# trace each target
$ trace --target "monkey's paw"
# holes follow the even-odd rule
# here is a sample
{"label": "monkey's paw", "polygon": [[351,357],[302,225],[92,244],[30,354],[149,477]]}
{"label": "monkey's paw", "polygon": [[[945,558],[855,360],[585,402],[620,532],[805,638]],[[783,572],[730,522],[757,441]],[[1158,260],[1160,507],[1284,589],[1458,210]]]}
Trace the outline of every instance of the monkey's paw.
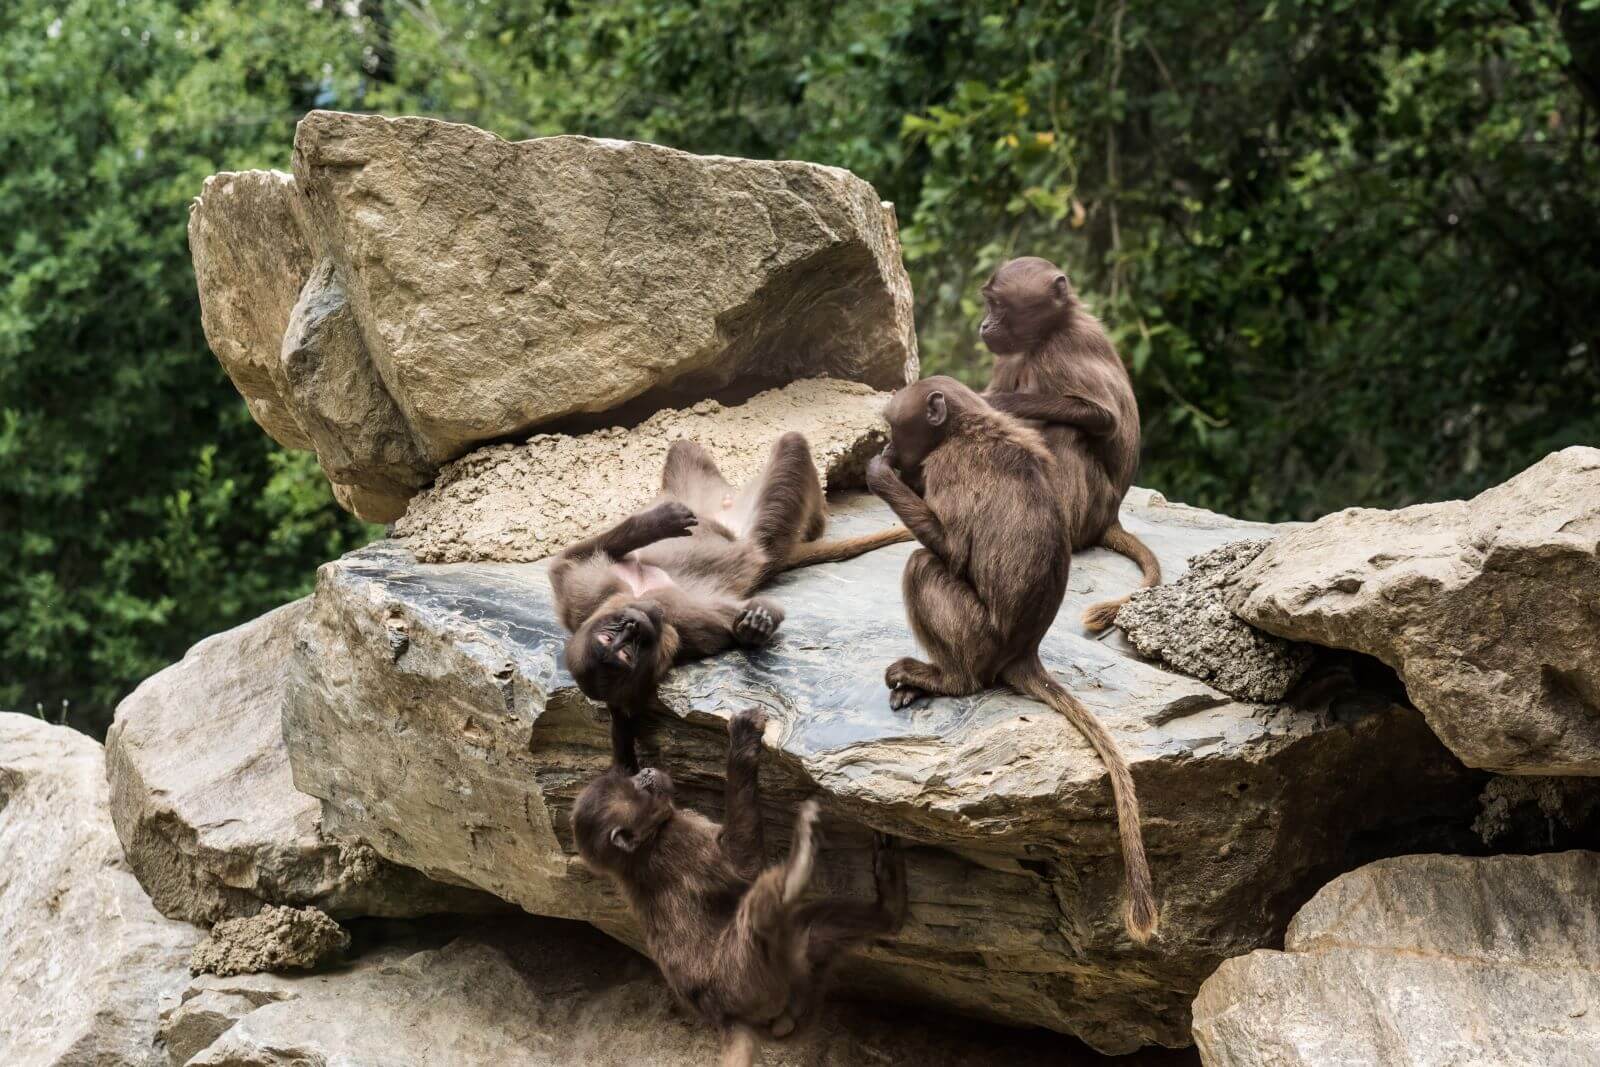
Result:
{"label": "monkey's paw", "polygon": [[888,457],[890,448],[886,448],[883,452],[876,455],[868,462],[865,474],[867,487],[876,494],[880,495],[898,480]]}
{"label": "monkey's paw", "polygon": [[736,640],[745,645],[762,645],[768,643],[773,637],[783,618],[782,611],[773,603],[761,601],[750,601],[735,623],[733,634]]}
{"label": "monkey's paw", "polygon": [[757,707],[751,707],[739,711],[732,716],[728,726],[731,742],[736,745],[745,744],[759,746],[762,735],[768,720],[765,711]]}
{"label": "monkey's paw", "polygon": [[665,501],[654,508],[652,514],[659,540],[686,536],[700,522],[691,508],[677,501]]}
{"label": "monkey's paw", "polygon": [[921,700],[932,696],[927,691],[908,685],[894,687],[890,695],[890,702],[892,710],[902,710],[911,706]]}

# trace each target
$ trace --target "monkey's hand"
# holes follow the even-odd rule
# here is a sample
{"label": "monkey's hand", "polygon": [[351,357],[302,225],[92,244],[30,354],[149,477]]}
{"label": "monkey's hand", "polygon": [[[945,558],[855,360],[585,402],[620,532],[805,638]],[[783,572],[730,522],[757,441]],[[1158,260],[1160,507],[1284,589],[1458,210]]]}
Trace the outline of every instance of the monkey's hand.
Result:
{"label": "monkey's hand", "polygon": [[893,454],[891,444],[869,461],[865,472],[867,487],[880,497],[901,483],[891,462]]}
{"label": "monkey's hand", "polygon": [[700,522],[693,511],[678,501],[665,501],[651,509],[648,514],[650,521],[650,528],[656,540],[660,540],[685,536]]}
{"label": "monkey's hand", "polygon": [[758,707],[750,707],[735,713],[729,721],[728,727],[731,747],[737,750],[749,749],[754,750],[759,749],[767,720],[766,712]]}
{"label": "monkey's hand", "polygon": [[748,646],[763,645],[770,641],[784,618],[783,610],[774,602],[762,598],[749,601],[733,626],[733,635],[738,642]]}

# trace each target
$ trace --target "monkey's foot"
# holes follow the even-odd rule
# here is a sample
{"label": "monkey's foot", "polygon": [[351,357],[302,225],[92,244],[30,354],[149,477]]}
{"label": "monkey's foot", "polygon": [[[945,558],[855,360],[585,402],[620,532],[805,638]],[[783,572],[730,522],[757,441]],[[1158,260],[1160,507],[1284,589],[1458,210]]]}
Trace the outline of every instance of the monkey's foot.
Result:
{"label": "monkey's foot", "polygon": [[761,601],[751,601],[745,608],[737,620],[733,630],[733,636],[739,643],[752,646],[766,644],[772,639],[782,620],[782,611],[773,604]]}
{"label": "monkey's foot", "polygon": [[902,710],[925,698],[931,698],[933,693],[908,685],[895,687],[891,692],[890,697],[891,708],[895,710]]}

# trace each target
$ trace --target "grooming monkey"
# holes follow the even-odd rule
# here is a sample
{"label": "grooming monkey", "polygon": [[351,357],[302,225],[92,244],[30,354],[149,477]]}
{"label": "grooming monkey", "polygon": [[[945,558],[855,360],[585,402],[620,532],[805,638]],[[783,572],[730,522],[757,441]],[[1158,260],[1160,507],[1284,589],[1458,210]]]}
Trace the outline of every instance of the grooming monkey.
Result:
{"label": "grooming monkey", "polygon": [[836,541],[818,542],[828,517],[820,480],[805,436],[790,431],[778,439],[760,476],[736,494],[704,449],[690,440],[677,440],[668,451],[658,501],[603,532],[565,549],[551,566],[550,577],[561,622],[572,633],[566,645],[566,662],[581,691],[611,708],[613,739],[625,767],[637,770],[632,741],[634,712],[655,706],[658,684],[672,664],[711,655],[733,646],[759,647],[772,639],[785,614],[774,600],[752,595],[777,574],[794,567],[849,558],[881,546],[911,539],[906,529],[893,529]]}
{"label": "grooming monkey", "polygon": [[581,792],[573,813],[578,851],[589,866],[610,876],[622,890],[643,931],[646,949],[683,1005],[722,1031],[724,1067],[751,1065],[760,1036],[785,1037],[806,1021],[819,1005],[831,967],[845,952],[900,929],[908,907],[903,857],[880,838],[875,841],[873,865],[878,898],[873,904],[836,898],[800,903],[814,865],[816,802],[808,799],[799,810],[787,861],[766,868],[757,773],[765,715],[755,708],[737,713],[730,722],[724,825],[674,805],[672,782],[664,771],[648,768],[632,774],[617,764]]}
{"label": "grooming monkey", "polygon": [[[954,379],[940,376],[923,380],[897,392],[885,411],[892,435],[888,448],[868,465],[868,486],[890,506],[923,547],[913,552],[903,572],[902,589],[909,624],[932,662],[905,657],[888,666],[885,677],[896,710],[928,695],[965,695],[1002,682],[1064,715],[1089,741],[1106,765],[1116,806],[1128,887],[1127,928],[1136,941],[1148,940],[1157,921],[1134,784],[1126,762],[1103,724],[1045,671],[1037,650],[1059,609],[1067,587],[1074,514],[1056,490],[1055,461],[1038,432],[991,408],[982,397]],[[924,497],[910,489],[894,468],[926,487]]]}
{"label": "grooming monkey", "polygon": [[[1159,562],[1147,546],[1118,523],[1119,508],[1136,472],[1140,442],[1139,411],[1129,375],[1099,320],[1081,304],[1066,275],[1051,262],[1037,257],[1022,257],[1003,264],[983,288],[985,311],[980,337],[997,358],[984,398],[997,410],[1040,423],[1044,440],[1055,458],[1059,493],[1069,504],[1073,550],[1102,545],[1133,560],[1141,569],[1141,588],[1156,585],[1161,579]],[[1083,615],[1084,626],[1097,631],[1110,627],[1127,596],[1088,606]]]}

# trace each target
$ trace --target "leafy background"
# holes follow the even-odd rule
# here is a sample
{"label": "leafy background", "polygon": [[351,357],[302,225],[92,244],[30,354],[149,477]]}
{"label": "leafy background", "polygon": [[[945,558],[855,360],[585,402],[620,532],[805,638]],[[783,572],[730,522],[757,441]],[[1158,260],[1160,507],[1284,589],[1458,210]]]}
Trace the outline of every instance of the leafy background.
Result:
{"label": "leafy background", "polygon": [[295,121],[311,107],[422,113],[471,122],[515,139],[567,131],[652,140],[699,152],[808,159],[852,168],[898,204],[926,368],[982,381],[988,362],[974,342],[977,285],[1005,257],[1032,252],[1061,261],[1112,328],[1134,373],[1147,427],[1142,481],[1175,498],[1259,519],[1308,518],[1349,504],[1390,506],[1475,493],[1563,445],[1600,440],[1600,174],[1600,0],[1308,0],[1304,2],[1127,4],[1124,0],[698,0],[345,0],[15,0],[0,6],[0,703],[101,731],[120,696],[198,639],[307,591],[317,564],[377,534],[336,510],[310,456],[280,451],[254,425],[204,344],[185,236],[188,203],[215,170],[287,166]]}

